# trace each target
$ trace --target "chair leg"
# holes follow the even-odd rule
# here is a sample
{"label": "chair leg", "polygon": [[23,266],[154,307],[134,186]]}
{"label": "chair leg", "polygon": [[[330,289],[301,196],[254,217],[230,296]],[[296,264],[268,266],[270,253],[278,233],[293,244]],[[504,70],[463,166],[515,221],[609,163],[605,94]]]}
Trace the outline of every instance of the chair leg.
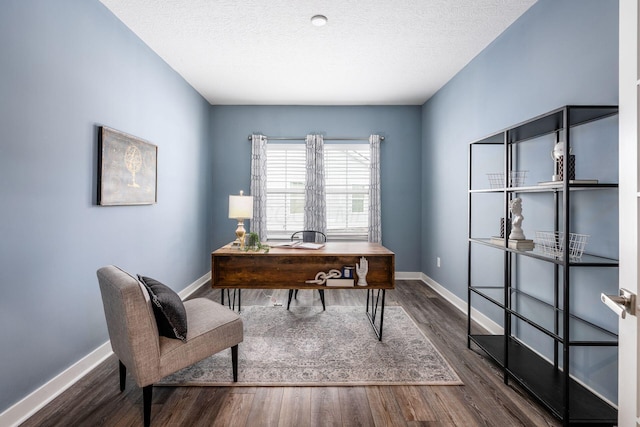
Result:
{"label": "chair leg", "polygon": [[143,411],[144,427],[149,427],[150,425],[151,412],[152,394],[152,390],[153,384],[143,387]]}
{"label": "chair leg", "polygon": [[119,372],[120,386],[120,390],[121,392],[125,390],[126,380],[126,367],[120,360],[119,363]]}
{"label": "chair leg", "polygon": [[[289,310],[292,298],[296,298],[298,290],[296,289],[294,293],[294,290],[289,290],[288,302],[287,306],[287,310]],[[319,290],[320,298],[322,303],[323,309],[324,312],[326,309],[324,294],[324,290]]]}
{"label": "chair leg", "polygon": [[291,301],[295,290],[291,289],[289,291],[288,299],[287,310],[289,310]]}
{"label": "chair leg", "polygon": [[236,346],[231,347],[232,359],[233,382],[237,382],[238,378],[238,345],[234,345]]}

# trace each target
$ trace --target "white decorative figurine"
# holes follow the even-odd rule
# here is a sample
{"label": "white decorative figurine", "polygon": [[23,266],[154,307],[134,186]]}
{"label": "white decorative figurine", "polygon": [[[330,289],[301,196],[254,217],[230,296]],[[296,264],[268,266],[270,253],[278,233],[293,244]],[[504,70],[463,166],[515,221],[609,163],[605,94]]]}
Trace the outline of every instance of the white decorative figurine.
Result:
{"label": "white decorative figurine", "polygon": [[516,198],[511,201],[510,205],[510,209],[512,214],[511,223],[511,231],[508,239],[518,240],[522,240],[526,239],[521,227],[524,218],[522,214],[522,201],[520,198]]}
{"label": "white decorative figurine", "polygon": [[365,257],[361,257],[360,260],[360,264],[356,263],[356,271],[358,276],[358,280],[357,285],[362,286],[367,286],[366,276],[368,272],[368,262]]}

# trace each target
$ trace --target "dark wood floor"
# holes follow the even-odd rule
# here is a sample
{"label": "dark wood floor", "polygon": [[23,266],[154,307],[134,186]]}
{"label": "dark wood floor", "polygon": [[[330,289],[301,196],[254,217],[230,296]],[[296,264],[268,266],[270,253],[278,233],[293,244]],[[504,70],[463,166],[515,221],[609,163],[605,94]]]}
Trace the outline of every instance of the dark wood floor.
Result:
{"label": "dark wood floor", "polygon": [[[466,348],[466,317],[420,281],[397,281],[397,289],[387,292],[387,304],[402,305],[458,373],[465,386],[278,387],[153,387],[152,425],[159,426],[464,426],[560,426],[559,422],[514,385],[505,386],[501,373],[478,351]],[[119,392],[117,360],[114,355],[28,420],[21,426],[142,426],[142,392],[131,378],[127,378],[127,388],[123,393]],[[285,304],[287,291],[242,290],[242,305],[271,305],[274,299]],[[364,305],[364,292],[331,290],[326,292],[327,305]],[[300,291],[296,304],[320,305],[318,292]],[[193,296],[203,296],[219,301],[219,292],[204,287]]]}

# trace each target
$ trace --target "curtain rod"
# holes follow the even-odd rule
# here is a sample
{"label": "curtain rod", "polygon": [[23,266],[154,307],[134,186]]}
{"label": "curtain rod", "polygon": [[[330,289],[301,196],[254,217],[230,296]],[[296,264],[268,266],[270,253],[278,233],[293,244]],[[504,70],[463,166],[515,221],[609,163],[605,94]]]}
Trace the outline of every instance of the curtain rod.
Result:
{"label": "curtain rod", "polygon": [[[353,140],[359,140],[368,141],[370,137],[324,137],[323,140],[338,140],[342,141]],[[269,137],[265,137],[269,140],[298,140],[305,141],[306,137]],[[251,141],[253,135],[249,135],[247,140]],[[384,136],[380,136],[381,141],[384,141],[385,137]]]}

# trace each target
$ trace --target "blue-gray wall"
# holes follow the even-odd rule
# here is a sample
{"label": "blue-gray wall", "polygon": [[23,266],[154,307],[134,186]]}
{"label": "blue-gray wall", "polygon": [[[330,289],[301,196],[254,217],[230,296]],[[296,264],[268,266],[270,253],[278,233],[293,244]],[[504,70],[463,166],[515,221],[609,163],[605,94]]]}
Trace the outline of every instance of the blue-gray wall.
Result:
{"label": "blue-gray wall", "polygon": [[[618,2],[614,0],[539,0],[533,7],[503,33],[422,107],[422,206],[423,222],[421,271],[445,287],[463,300],[467,300],[467,225],[467,162],[468,144],[487,135],[567,104],[617,104],[618,82]],[[599,304],[597,290],[592,287],[582,294],[589,294],[589,300],[579,300],[579,292],[574,292],[574,307],[604,323],[606,327],[616,327],[615,317]],[[606,241],[606,235],[617,236],[617,217],[614,210],[611,221],[601,216],[596,224],[605,226],[605,233],[590,226],[588,217],[582,233],[593,234],[592,240],[602,247],[615,246],[616,242]],[[594,131],[604,137],[601,143],[613,141],[612,148],[605,148],[605,154],[613,151],[614,161],[601,159],[603,167],[617,168],[616,154],[617,122],[613,118]],[[615,371],[606,371],[610,378],[591,378],[584,380],[615,402]],[[536,226],[532,209],[536,201],[525,202],[523,227],[532,239]],[[599,283],[599,289],[616,293],[617,281],[608,270],[607,279]],[[542,161],[549,169],[548,177],[539,180],[550,180],[551,170],[550,153],[553,141],[544,142],[547,154]],[[436,268],[436,257],[441,257],[441,268]],[[548,355],[547,347],[538,350]],[[601,211],[597,206],[591,213]],[[617,169],[612,173],[615,182]],[[602,275],[591,270],[595,277]]]}
{"label": "blue-gray wall", "polygon": [[420,162],[421,124],[421,108],[417,106],[347,106],[343,107],[301,106],[213,106],[211,114],[212,155],[213,182],[212,187],[213,202],[211,215],[212,223],[212,240],[215,248],[229,242],[234,236],[235,222],[228,218],[228,195],[243,189],[248,193],[250,188],[250,173],[251,145],[247,137],[252,133],[260,133],[270,136],[286,136],[301,137],[310,133],[321,133],[328,137],[367,137],[374,132],[386,136],[381,145],[382,240],[384,245],[396,253],[396,270],[419,272],[421,247],[420,234],[421,223],[419,206],[421,166]]}
{"label": "blue-gray wall", "polygon": [[[0,413],[108,340],[95,272],[100,266],[113,263],[133,272],[155,277],[179,291],[209,271],[208,197],[209,193],[209,104],[119,21],[98,0],[4,0],[0,6],[0,289]],[[159,146],[158,203],[150,206],[96,207],[97,127],[103,124],[145,139]]]}

